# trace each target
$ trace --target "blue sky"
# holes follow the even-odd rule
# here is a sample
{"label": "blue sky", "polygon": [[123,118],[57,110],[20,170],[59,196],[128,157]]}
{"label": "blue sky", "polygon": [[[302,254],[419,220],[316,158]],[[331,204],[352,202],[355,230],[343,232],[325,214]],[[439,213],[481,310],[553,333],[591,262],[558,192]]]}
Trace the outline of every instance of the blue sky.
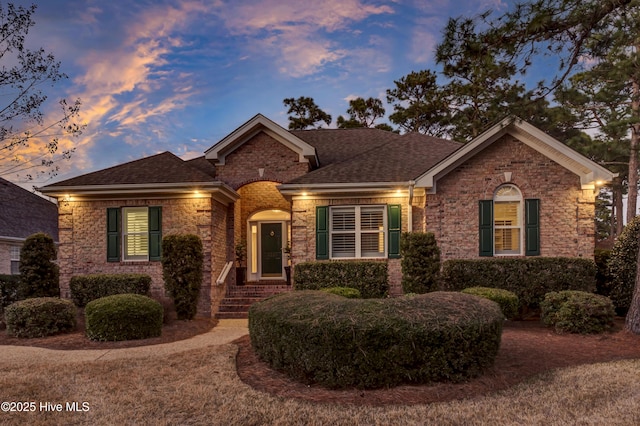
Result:
{"label": "blue sky", "polygon": [[[317,2],[286,0],[235,1],[231,0],[131,0],[40,0],[27,43],[32,49],[42,47],[54,54],[69,78],[47,91],[49,101],[43,110],[54,115],[57,99],[82,100],[82,121],[88,126],[80,138],[62,141],[62,148],[76,146],[76,151],[71,160],[60,164],[61,170],[53,180],[34,183],[42,185],[168,150],[185,159],[196,157],[257,113],[261,113],[287,128],[288,121],[283,98],[309,96],[324,110],[333,116],[346,115],[349,100],[358,97],[377,97],[383,100],[388,113],[392,110],[385,102],[385,90],[393,87],[393,81],[413,71],[435,68],[433,53],[447,19],[462,15],[471,16],[490,8],[498,12],[506,10],[507,0],[391,0],[325,0]],[[12,3],[27,6],[35,2],[19,0]]]}

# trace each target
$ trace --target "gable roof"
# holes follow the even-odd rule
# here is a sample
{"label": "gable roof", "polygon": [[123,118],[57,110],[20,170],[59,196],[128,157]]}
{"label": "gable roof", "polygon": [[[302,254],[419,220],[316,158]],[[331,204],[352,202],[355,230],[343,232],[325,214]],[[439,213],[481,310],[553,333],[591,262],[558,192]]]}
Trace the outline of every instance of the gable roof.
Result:
{"label": "gable roof", "polygon": [[[357,153],[352,156],[347,155],[340,157],[334,153],[333,162],[326,166],[320,155],[322,167],[280,186],[285,189],[290,185],[341,184],[380,183],[405,183],[419,176],[442,159],[459,148],[462,144],[417,133],[402,135],[375,129],[350,129],[354,134],[345,133],[346,139],[338,138],[334,145],[341,146],[344,151],[352,149]],[[373,134],[370,130],[375,130],[380,133],[363,145],[365,149],[359,152],[357,147],[348,148],[348,145],[357,145],[359,138],[365,139]],[[347,129],[334,131],[343,132]],[[321,133],[326,131],[317,131]]]}
{"label": "gable roof", "polygon": [[258,133],[263,132],[267,134],[290,149],[298,154],[300,162],[311,162],[313,167],[318,163],[314,147],[305,142],[293,134],[261,114],[257,114],[230,134],[210,148],[205,153],[205,158],[214,162],[214,163],[224,165],[226,156],[251,139]]}
{"label": "gable roof", "polygon": [[4,179],[0,178],[0,239],[14,239],[21,240],[36,232],[43,232],[51,236],[54,240],[58,242],[58,210],[55,204]]}
{"label": "gable roof", "polygon": [[506,134],[511,134],[524,144],[537,151],[574,173],[580,177],[582,189],[595,189],[598,183],[610,182],[617,175],[587,158],[530,124],[516,117],[507,117],[432,167],[416,179],[416,187],[435,188],[437,179],[445,175],[479,152],[499,139]]}
{"label": "gable roof", "polygon": [[164,152],[159,154],[115,166],[69,179],[40,188],[41,192],[52,196],[63,197],[67,194],[88,195],[134,194],[151,193],[189,193],[196,190],[223,193],[225,201],[237,200],[238,194],[225,184],[214,180],[213,175],[214,170],[212,165],[203,163],[203,157],[188,161],[184,161],[170,152]]}

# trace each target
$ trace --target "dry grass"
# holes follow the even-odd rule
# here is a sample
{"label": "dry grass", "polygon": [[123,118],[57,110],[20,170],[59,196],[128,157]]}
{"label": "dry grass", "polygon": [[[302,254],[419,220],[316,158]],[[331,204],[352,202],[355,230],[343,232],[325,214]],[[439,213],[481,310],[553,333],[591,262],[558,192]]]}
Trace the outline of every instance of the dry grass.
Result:
{"label": "dry grass", "polygon": [[473,400],[413,406],[361,407],[316,404],[271,396],[257,391],[240,381],[235,371],[236,345],[228,344],[167,355],[109,361],[79,362],[44,366],[26,362],[24,367],[10,366],[0,358],[0,391],[2,401],[27,401],[61,403],[72,401],[89,402],[89,412],[68,412],[0,413],[0,425],[101,424],[177,424],[267,425],[391,425],[423,424],[456,425],[495,424],[506,425],[564,425],[569,424],[592,425],[640,425],[640,360],[583,366],[557,371],[502,393]]}

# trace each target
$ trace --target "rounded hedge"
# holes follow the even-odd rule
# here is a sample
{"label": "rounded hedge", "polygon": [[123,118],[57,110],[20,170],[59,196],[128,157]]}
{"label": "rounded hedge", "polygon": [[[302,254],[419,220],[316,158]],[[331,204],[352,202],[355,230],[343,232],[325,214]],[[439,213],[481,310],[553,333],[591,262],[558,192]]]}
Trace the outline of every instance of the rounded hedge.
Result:
{"label": "rounded hedge", "polygon": [[615,310],[612,302],[608,297],[579,291],[549,292],[541,304],[541,319],[545,325],[554,327],[557,332],[588,334],[601,333],[611,328],[614,324]]}
{"label": "rounded hedge", "polygon": [[4,315],[7,333],[12,336],[29,338],[42,337],[74,330],[76,326],[76,308],[71,301],[53,297],[41,297],[28,299],[16,302],[6,307]]}
{"label": "rounded hedge", "polygon": [[424,383],[434,381],[459,381],[476,376],[493,363],[499,347],[504,317],[497,304],[488,300],[460,293],[436,292],[410,297],[387,299],[349,299],[317,291],[301,291],[278,295],[252,305],[249,311],[249,329],[252,346],[261,359],[294,378],[307,383],[318,383],[331,388],[375,388],[392,386],[404,383]]}
{"label": "rounded hedge", "polygon": [[516,294],[507,290],[485,287],[468,287],[460,292],[477,296],[494,301],[499,305],[506,319],[511,319],[517,316],[519,308],[519,300]]}
{"label": "rounded hedge", "polygon": [[362,298],[359,290],[354,288],[346,287],[332,287],[319,290],[326,293],[333,294],[347,298],[353,298],[357,299]]}
{"label": "rounded hedge", "polygon": [[141,339],[160,336],[163,322],[163,309],[160,303],[146,296],[135,294],[118,294],[94,300],[87,304],[85,310],[86,334],[91,340],[106,341],[117,341]]}

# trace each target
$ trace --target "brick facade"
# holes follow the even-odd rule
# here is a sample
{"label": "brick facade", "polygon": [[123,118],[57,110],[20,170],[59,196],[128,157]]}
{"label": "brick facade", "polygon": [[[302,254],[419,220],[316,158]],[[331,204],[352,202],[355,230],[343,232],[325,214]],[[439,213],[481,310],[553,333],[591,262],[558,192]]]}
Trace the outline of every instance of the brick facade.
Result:
{"label": "brick facade", "polygon": [[72,276],[96,273],[141,273],[150,275],[152,279],[151,295],[159,298],[164,296],[164,286],[161,263],[156,261],[140,262],[106,262],[106,229],[107,207],[162,206],[162,236],[176,233],[197,235],[202,239],[204,250],[204,260],[203,284],[199,300],[198,315],[211,316],[211,289],[223,262],[223,256],[219,254],[218,247],[222,248],[226,247],[226,209],[210,198],[177,198],[175,199],[141,200],[75,201],[61,202],[59,208],[59,232],[60,244],[58,254],[60,266],[60,274],[61,296],[70,297],[69,282]]}
{"label": "brick facade", "polygon": [[508,134],[436,182],[436,194],[427,194],[425,209],[426,229],[435,233],[441,252],[442,260],[460,258],[475,258],[479,256],[479,225],[478,210],[479,200],[491,200],[497,187],[507,182],[505,172],[511,173],[511,183],[518,187],[524,199],[533,198],[540,199],[540,236],[541,256],[592,257],[595,241],[595,195],[592,190],[582,190],[579,177]]}
{"label": "brick facade", "polygon": [[248,183],[256,181],[269,181],[283,183],[309,172],[309,163],[300,162],[298,154],[288,148],[265,133],[261,132],[253,137],[231,153],[226,156],[224,165],[216,165],[216,179],[224,182],[236,189]]}

